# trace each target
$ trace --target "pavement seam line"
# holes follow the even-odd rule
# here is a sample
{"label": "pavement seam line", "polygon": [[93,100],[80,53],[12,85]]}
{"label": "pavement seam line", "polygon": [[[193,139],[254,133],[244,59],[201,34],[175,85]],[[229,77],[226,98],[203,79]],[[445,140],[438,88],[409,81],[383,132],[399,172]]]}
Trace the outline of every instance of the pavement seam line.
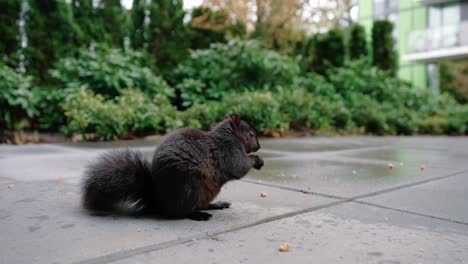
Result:
{"label": "pavement seam line", "polygon": [[279,189],[291,191],[306,194],[320,196],[322,197],[335,199],[342,200],[346,200],[351,198],[349,198],[333,195],[317,192],[304,190],[286,186],[276,184],[260,182],[254,180],[246,179],[242,179],[241,181],[243,182],[260,185],[277,188]]}
{"label": "pavement seam line", "polygon": [[[304,152],[293,152],[281,150],[267,149],[262,149],[265,153],[269,153],[273,154],[280,155],[280,157],[269,157],[269,159],[276,159],[289,158],[293,157],[300,158],[315,156],[319,157],[322,156],[332,156],[344,154],[349,153],[356,153],[374,150],[385,149],[389,149],[392,147],[388,145],[379,146],[363,147],[345,149],[333,150],[320,151]],[[345,157],[347,156],[342,156]],[[311,157],[314,158],[316,157]]]}
{"label": "pavement seam line", "polygon": [[445,179],[459,175],[468,172],[468,170],[464,168],[464,170],[456,172],[451,173],[447,175],[435,177],[411,183],[409,183],[393,187],[377,191],[361,195],[355,196],[350,198],[351,200],[355,200],[375,196],[386,193],[394,191],[412,187],[419,185],[422,185],[431,182]]}
{"label": "pavement seam line", "polygon": [[468,223],[462,221],[446,218],[420,213],[409,211],[410,210],[400,209],[396,208],[382,205],[358,200],[352,200],[354,201],[349,201],[351,202],[375,207],[383,209],[395,211],[414,215],[424,217],[440,220],[449,222],[457,224],[460,224],[468,226]]}
{"label": "pavement seam line", "polygon": [[266,183],[261,183],[251,180],[242,180],[244,182],[267,186],[296,192],[313,195],[322,196],[329,198],[338,199],[342,200],[346,202],[352,202],[381,208],[415,215],[439,220],[457,224],[468,225],[468,223],[462,221],[430,215],[419,213],[401,209],[385,206],[360,200],[358,199],[367,198],[394,191],[421,185],[435,181],[441,180],[456,176],[468,172],[468,170],[464,170],[456,172],[446,175],[432,178],[416,182],[406,184],[366,194],[356,196],[349,198],[341,197],[333,195],[329,195],[321,193],[307,191],[290,187]]}
{"label": "pavement seam line", "polygon": [[182,245],[193,241],[211,238],[219,235],[233,232],[256,226],[264,224],[307,213],[342,204],[352,201],[349,199],[344,200],[339,200],[324,204],[287,213],[269,217],[246,224],[232,227],[224,230],[214,231],[175,240],[149,245],[127,250],[112,253],[102,256],[91,258],[87,260],[76,262],[78,264],[96,264],[112,262],[135,256],[168,248],[175,246]]}
{"label": "pavement seam line", "polygon": [[445,175],[414,182],[396,186],[389,188],[373,192],[355,196],[351,197],[344,197],[317,192],[311,191],[275,184],[260,182],[254,180],[246,179],[242,179],[243,182],[249,183],[282,189],[301,193],[319,196],[335,199],[348,200],[353,201],[359,199],[366,198],[386,193],[402,189],[424,184],[431,182],[449,178],[468,172],[468,169],[463,169],[465,170],[455,172]]}

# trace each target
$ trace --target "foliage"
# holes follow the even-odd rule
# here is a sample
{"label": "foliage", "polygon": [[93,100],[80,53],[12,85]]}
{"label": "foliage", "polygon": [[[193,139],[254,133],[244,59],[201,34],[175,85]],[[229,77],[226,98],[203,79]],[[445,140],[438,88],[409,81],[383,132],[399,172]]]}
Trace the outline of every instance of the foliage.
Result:
{"label": "foliage", "polygon": [[64,58],[57,62],[54,69],[50,71],[51,76],[63,87],[72,88],[85,87],[105,96],[113,97],[120,94],[121,90],[127,88],[132,88],[140,90],[151,95],[160,94],[167,96],[172,96],[173,92],[163,79],[155,75],[146,65],[150,64],[146,56],[142,52],[128,51],[124,52],[118,49],[99,46],[93,51],[86,49],[80,50],[78,58],[69,57]]}
{"label": "foliage", "polygon": [[80,28],[83,34],[83,41],[85,45],[89,45],[93,42],[102,42],[106,39],[105,36],[106,36],[103,17],[99,15],[100,10],[93,6],[93,0],[71,0],[71,6],[75,22]]}
{"label": "foliage", "polygon": [[398,64],[397,59],[397,55],[395,49],[395,41],[393,37],[393,24],[389,21],[383,20],[378,21],[374,21],[372,29],[372,64],[378,67],[383,70],[388,71],[391,75],[395,76],[397,71]]}
{"label": "foliage", "polygon": [[364,27],[362,25],[358,24],[353,24],[350,29],[349,50],[349,56],[351,60],[359,59],[363,59],[367,57],[368,53],[367,46],[366,32]]}
{"label": "foliage", "polygon": [[178,113],[178,117],[184,126],[195,128],[204,129],[210,129],[213,125],[222,120],[227,112],[222,109],[222,105],[218,102],[210,102],[210,103],[194,105],[184,111]]}
{"label": "foliage", "polygon": [[0,63],[0,129],[21,129],[29,125],[29,119],[34,117],[37,112],[35,105],[36,99],[34,96],[31,85],[32,81],[32,77],[23,77],[10,68]]}
{"label": "foliage", "polygon": [[148,29],[145,23],[145,16],[146,16],[145,12],[147,9],[146,4],[146,0],[133,0],[132,7],[130,15],[131,23],[130,37],[131,45],[133,49],[137,49],[147,47],[147,39]]}
{"label": "foliage", "polygon": [[60,105],[65,99],[68,94],[72,93],[76,89],[69,88],[65,88],[53,86],[39,86],[34,89],[35,106],[37,110],[36,120],[38,128],[42,130],[57,131],[66,123],[66,119],[60,106]]}
{"label": "foliage", "polygon": [[288,121],[291,127],[296,129],[305,128],[312,128],[317,130],[322,129],[328,129],[332,128],[337,129],[350,129],[353,125],[350,119],[350,113],[345,107],[342,100],[339,96],[335,96],[331,97],[324,95],[315,94],[310,92],[305,89],[293,89],[295,90],[283,92],[278,94],[278,99],[280,103],[280,110]]}
{"label": "foliage", "polygon": [[197,128],[208,129],[218,122],[223,119],[226,114],[240,113],[242,119],[248,122],[261,132],[267,129],[277,130],[289,128],[285,117],[280,110],[280,103],[272,92],[268,91],[259,91],[255,92],[247,91],[240,93],[226,94],[222,101],[214,102],[208,102],[204,104],[197,104],[180,113],[179,117],[185,126],[189,126]]}
{"label": "foliage", "polygon": [[[29,8],[24,21],[28,43],[25,49],[21,51],[18,21],[21,1],[4,0],[0,6],[9,13],[0,15],[2,33],[0,74],[0,128],[11,130],[27,128],[54,131],[62,129],[67,134],[91,134],[105,140],[149,133],[163,133],[182,126],[206,129],[223,119],[224,115],[236,112],[261,132],[267,133],[289,129],[306,129],[313,132],[388,134],[468,134],[468,106],[459,104],[452,96],[463,103],[463,88],[459,82],[466,74],[466,66],[442,63],[440,69],[442,94],[438,95],[426,90],[415,89],[410,84],[395,77],[397,68],[391,22],[383,21],[375,22],[372,33],[372,60],[367,59],[366,35],[362,26],[353,25],[350,29],[349,61],[345,61],[345,47],[342,29],[333,29],[326,33],[308,36],[299,29],[303,24],[300,6],[302,0],[286,1],[266,0],[254,1],[229,1],[223,6],[207,0],[211,9],[203,7],[194,9],[190,21],[184,23],[185,12],[182,7],[182,0],[134,0],[131,12],[123,9],[119,0],[47,0],[41,1],[27,0]],[[246,7],[253,3],[260,18],[256,21],[246,19],[241,11]],[[23,64],[27,74],[18,74],[12,68],[22,69]],[[252,34],[246,35],[246,28],[255,29]],[[134,49],[129,51],[127,39]]]}
{"label": "foliage", "polygon": [[173,120],[169,119],[175,117],[176,113],[175,109],[164,96],[158,95],[151,99],[147,95],[136,90],[128,89],[122,90],[122,94],[114,99],[106,99],[102,96],[84,88],[81,88],[68,96],[62,106],[68,122],[64,129],[67,134],[78,133],[95,133],[101,138],[106,140],[113,139],[132,133],[145,132],[145,131],[166,132],[166,130],[175,128]]}
{"label": "foliage", "polygon": [[189,23],[191,30],[190,38],[191,44],[191,49],[204,49],[209,48],[210,44],[213,43],[225,42],[226,33],[228,30],[230,21],[227,12],[224,10],[218,10],[214,11],[209,8],[203,7],[199,7],[193,9],[191,13],[191,19]]}
{"label": "foliage", "polygon": [[439,62],[438,66],[439,70],[439,87],[442,92],[446,92],[452,95],[455,99],[461,103],[468,103],[468,60],[461,60],[459,61],[443,61]]}
{"label": "foliage", "polygon": [[28,45],[25,50],[25,54],[27,59],[26,68],[29,73],[37,77],[37,80],[43,82],[49,79],[47,72],[56,60],[67,55],[73,55],[77,47],[82,40],[82,33],[80,29],[74,22],[70,5],[63,0],[44,0],[42,1],[28,0],[29,7],[25,19],[25,27],[28,40]]}
{"label": "foliage", "polygon": [[[357,3],[357,1],[325,1],[289,0],[288,1],[280,0],[203,0],[203,6],[208,6],[216,10],[222,9],[226,10],[231,18],[235,18],[244,23],[248,28],[253,30],[249,37],[265,41],[268,48],[272,48],[288,54],[293,50],[296,43],[302,40],[304,31],[313,32],[317,32],[330,29],[338,25],[348,26],[352,20],[350,16],[350,11]],[[337,4],[328,4],[333,2]]]}
{"label": "foliage", "polygon": [[106,41],[116,47],[123,47],[125,30],[126,16],[125,10],[122,7],[120,0],[99,0],[99,7],[97,10],[98,15],[102,18],[104,28],[105,36]]}
{"label": "foliage", "polygon": [[13,67],[17,67],[17,52],[20,47],[20,39],[18,22],[19,22],[21,7],[21,1],[15,0],[2,0],[0,3],[0,10],[2,10],[0,13],[0,31],[2,34],[0,44],[0,64],[2,61],[9,66]]}
{"label": "foliage", "polygon": [[231,22],[231,24],[228,30],[228,35],[229,33],[230,37],[238,38],[242,38],[246,36],[247,34],[247,29],[246,25],[244,21],[240,19],[236,19],[235,21]]}
{"label": "foliage", "polygon": [[237,92],[250,91],[262,89],[267,90],[275,89],[279,85],[289,85],[299,73],[299,68],[293,59],[270,50],[263,49],[259,43],[255,41],[246,41],[232,40],[226,44],[213,44],[209,49],[192,51],[187,61],[179,66],[175,71],[174,79],[180,80],[176,87],[180,91],[182,100],[185,107],[195,104],[202,103],[211,100],[220,100],[226,93]]}
{"label": "foliage", "polygon": [[[344,99],[347,107],[351,111],[354,121],[358,127],[363,127],[367,133],[386,134],[410,134],[419,132],[428,133],[446,133],[450,131],[462,134],[465,129],[468,118],[455,114],[453,120],[449,121],[448,115],[442,113],[457,113],[464,112],[450,96],[437,96],[426,90],[415,89],[398,79],[389,75],[388,71],[383,71],[362,61],[348,62],[344,67],[329,70],[329,76],[330,82]],[[437,116],[443,116],[445,122],[450,122],[450,129],[440,129],[435,126],[428,125],[438,121]]]}
{"label": "foliage", "polygon": [[284,129],[288,129],[288,124],[283,114],[280,110],[280,104],[278,100],[276,100],[272,92],[268,91],[260,92],[254,92],[246,91],[242,93],[234,95],[226,95],[225,99],[221,101],[221,110],[230,114],[235,113],[239,113],[243,119],[252,124],[255,128],[261,132],[268,128],[275,130]]}
{"label": "foliage", "polygon": [[307,73],[305,75],[295,79],[292,86],[292,89],[295,90],[305,89],[305,91],[314,95],[332,97],[337,94],[335,87],[324,77],[315,73]]}
{"label": "foliage", "polygon": [[431,134],[468,134],[468,105],[463,105],[449,104],[444,108],[438,110],[435,115],[430,116],[423,120],[421,124],[421,132]]}
{"label": "foliage", "polygon": [[332,29],[326,33],[322,34],[315,35],[312,42],[313,48],[312,58],[310,59],[311,63],[310,68],[311,70],[321,74],[325,74],[326,70],[330,67],[338,67],[343,65],[345,57],[345,52],[344,37],[342,31],[339,29]]}
{"label": "foliage", "polygon": [[[172,69],[188,55],[188,50],[190,41],[187,41],[187,29],[183,21],[185,14],[182,0],[151,0],[148,5],[142,0],[138,0],[134,2],[131,15],[132,19],[132,44],[135,49],[139,49],[143,48],[147,50],[148,54],[152,55],[157,66],[164,72],[168,72]],[[148,24],[145,24],[145,12],[150,12],[147,18]]]}

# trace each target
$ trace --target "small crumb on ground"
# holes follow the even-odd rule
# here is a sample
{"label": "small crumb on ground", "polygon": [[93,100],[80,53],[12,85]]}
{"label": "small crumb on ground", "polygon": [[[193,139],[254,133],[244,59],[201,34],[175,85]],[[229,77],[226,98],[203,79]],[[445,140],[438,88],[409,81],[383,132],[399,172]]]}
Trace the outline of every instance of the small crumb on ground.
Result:
{"label": "small crumb on ground", "polygon": [[282,252],[286,252],[290,250],[292,246],[291,244],[287,243],[282,243],[279,247],[279,251]]}

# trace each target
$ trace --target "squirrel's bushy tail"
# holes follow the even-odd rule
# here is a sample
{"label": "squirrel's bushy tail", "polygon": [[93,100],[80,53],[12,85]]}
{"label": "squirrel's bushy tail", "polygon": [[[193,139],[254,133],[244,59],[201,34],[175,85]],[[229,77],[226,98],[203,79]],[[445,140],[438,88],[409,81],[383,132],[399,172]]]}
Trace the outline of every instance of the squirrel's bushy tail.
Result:
{"label": "squirrel's bushy tail", "polygon": [[83,206],[87,209],[101,211],[119,210],[120,209],[125,210],[138,211],[149,206],[148,192],[151,188],[151,168],[150,163],[143,158],[141,153],[126,149],[124,150],[115,150],[104,154],[94,163],[87,168],[83,184]]}

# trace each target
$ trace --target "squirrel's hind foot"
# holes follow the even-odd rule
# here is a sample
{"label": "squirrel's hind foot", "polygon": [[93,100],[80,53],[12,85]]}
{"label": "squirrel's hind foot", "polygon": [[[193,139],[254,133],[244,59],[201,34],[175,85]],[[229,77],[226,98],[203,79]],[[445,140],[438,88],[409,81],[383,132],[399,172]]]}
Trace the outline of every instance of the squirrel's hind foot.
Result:
{"label": "squirrel's hind foot", "polygon": [[203,212],[197,211],[195,211],[189,215],[188,218],[192,220],[199,221],[205,221],[209,220],[212,216],[211,214]]}

